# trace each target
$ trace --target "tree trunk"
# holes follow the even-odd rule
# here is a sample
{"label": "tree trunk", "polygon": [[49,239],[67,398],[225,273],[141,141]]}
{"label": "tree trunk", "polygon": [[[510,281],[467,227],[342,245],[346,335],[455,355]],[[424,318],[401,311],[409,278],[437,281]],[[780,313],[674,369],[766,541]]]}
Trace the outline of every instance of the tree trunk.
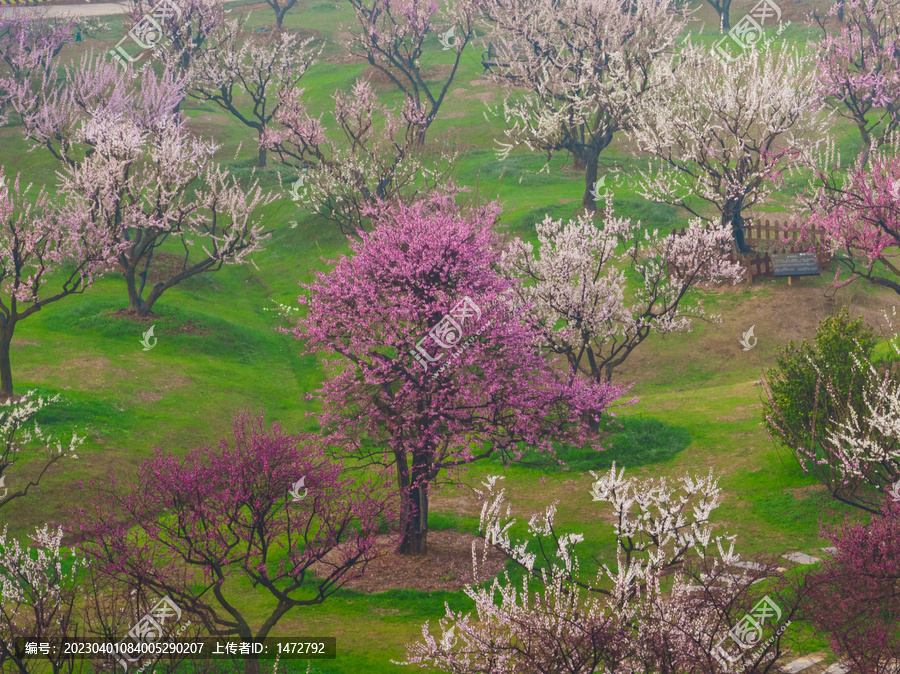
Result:
{"label": "tree trunk", "polygon": [[426,477],[427,468],[420,457],[414,456],[411,475],[406,455],[403,451],[395,451],[395,463],[397,471],[397,478],[401,501],[401,521],[404,528],[396,553],[403,555],[426,555],[427,549],[428,481]]}
{"label": "tree trunk", "polygon": [[248,658],[244,660],[244,674],[260,674],[260,664],[258,658]]}
{"label": "tree trunk", "polygon": [[723,210],[721,223],[723,227],[731,227],[734,242],[737,249],[740,253],[745,254],[753,252],[745,243],[744,234],[744,220],[741,215],[741,205],[743,200],[743,196],[736,199],[728,199]]}
{"label": "tree trunk", "polygon": [[863,167],[867,166],[869,156],[871,151],[872,143],[871,135],[866,128],[866,122],[864,118],[861,122],[856,122],[861,135],[863,148],[861,154],[861,163]]}
{"label": "tree trunk", "polygon": [[597,202],[594,196],[596,185],[598,170],[598,162],[599,154],[593,154],[593,156],[589,155],[584,157],[585,164],[584,168],[585,172],[585,190],[583,196],[582,205],[585,211],[593,213],[597,210]]}
{"label": "tree trunk", "polygon": [[281,11],[276,11],[276,27],[277,31],[281,31],[282,29],[283,20],[287,10],[285,9]]}
{"label": "tree trunk", "polygon": [[421,556],[427,555],[427,540],[428,526],[427,522],[428,506],[428,484],[421,484],[417,487],[409,487],[402,496],[405,503],[406,520],[405,527],[398,550],[400,555]]}
{"label": "tree trunk", "polygon": [[729,32],[731,28],[730,21],[730,15],[729,8],[725,7],[722,11],[720,15],[721,19],[722,29],[722,34]]}
{"label": "tree trunk", "polygon": [[129,312],[140,315],[142,303],[140,297],[137,286],[136,266],[128,266],[124,268],[123,273],[126,283],[129,300]]}
{"label": "tree trunk", "polygon": [[13,395],[13,383],[11,370],[10,351],[10,347],[14,329],[14,324],[11,328],[5,325],[0,327],[0,400],[9,400]]}
{"label": "tree trunk", "polygon": [[258,168],[265,168],[267,161],[267,151],[266,146],[260,145],[258,152]]}
{"label": "tree trunk", "polygon": [[146,301],[141,298],[139,291],[137,287],[140,279],[137,273],[137,265],[131,265],[124,268],[123,274],[125,278],[129,299],[129,313],[144,317],[150,316],[152,308],[161,294],[157,294],[151,291],[150,295]]}

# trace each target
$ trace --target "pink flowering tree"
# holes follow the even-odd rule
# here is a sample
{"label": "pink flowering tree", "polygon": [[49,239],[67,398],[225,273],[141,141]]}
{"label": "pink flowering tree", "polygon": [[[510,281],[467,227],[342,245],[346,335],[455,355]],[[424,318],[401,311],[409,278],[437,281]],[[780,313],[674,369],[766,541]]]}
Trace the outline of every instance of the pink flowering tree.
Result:
{"label": "pink flowering tree", "polygon": [[[219,0],[175,0],[178,12],[169,10],[169,3],[156,3],[149,0],[135,0],[132,6],[131,19],[137,23],[145,16],[152,16],[162,29],[161,39],[168,41],[165,47],[154,52],[154,58],[158,59],[171,70],[183,74],[187,74],[198,55],[202,53],[215,34],[221,27],[224,20],[224,3]],[[166,12],[152,12],[155,5],[166,8]]]}
{"label": "pink flowering tree", "polygon": [[53,21],[46,16],[46,10],[36,8],[28,13],[20,12],[7,12],[0,16],[0,62],[7,68],[5,74],[0,67],[0,123],[4,123],[10,91],[14,85],[25,86],[33,82],[39,82],[48,72],[55,58],[67,43],[73,41],[72,30],[76,23],[75,19],[65,19],[61,21]]}
{"label": "pink flowering tree", "polygon": [[367,228],[368,220],[363,213],[378,202],[409,201],[425,195],[440,185],[446,191],[449,187],[449,173],[454,157],[448,153],[423,155],[416,141],[419,127],[413,118],[398,116],[379,102],[370,82],[358,80],[350,92],[337,91],[333,94],[334,108],[332,115],[339,138],[330,137],[320,119],[310,115],[303,89],[293,88],[286,91],[274,116],[275,124],[268,127],[263,140],[266,147],[276,152],[283,163],[298,172],[301,184],[292,193],[292,198],[303,206],[337,224],[345,235],[356,236]]}
{"label": "pink flowering tree", "polygon": [[[45,147],[62,162],[60,192],[65,198],[67,210],[109,238],[114,254],[107,258],[123,272],[131,313],[148,316],[163,293],[190,277],[249,261],[270,234],[255,213],[276,198],[261,189],[257,181],[246,187],[213,160],[218,146],[191,133],[182,114],[174,109],[183,96],[183,81],[166,71],[159,76],[147,68],[137,81],[112,61],[87,55],[77,64],[50,77],[35,100],[21,89],[14,101],[24,120],[23,131],[36,147]],[[183,263],[155,284],[148,285],[147,276],[155,253],[167,243],[177,242]]]}
{"label": "pink flowering tree", "polygon": [[[265,638],[291,609],[320,604],[349,580],[359,576],[377,553],[375,542],[379,527],[393,521],[391,502],[378,482],[344,477],[341,464],[328,458],[314,438],[289,435],[277,423],[266,429],[262,416],[237,415],[233,422],[233,442],[223,439],[218,447],[195,449],[182,458],[158,452],[139,468],[137,479],[124,491],[112,483],[100,492],[89,509],[78,508],[71,530],[79,538],[78,549],[103,575],[132,589],[168,597],[212,636],[233,636],[248,640]],[[267,596],[265,612],[246,613],[247,583]],[[245,663],[246,673],[259,672],[259,662],[249,658]],[[194,590],[207,585],[205,593]]]}
{"label": "pink flowering tree", "polygon": [[554,441],[588,442],[588,427],[582,417],[595,418],[621,393],[621,387],[584,381],[545,361],[536,345],[538,335],[512,310],[506,296],[515,284],[497,272],[499,237],[491,230],[499,212],[496,204],[465,212],[444,194],[412,205],[388,205],[372,213],[376,228],[351,244],[352,255],[335,261],[332,269],[305,287],[309,296],[299,298],[309,309],[293,332],[306,342],[306,352],[328,355],[328,377],[319,394],[323,409],[319,419],[327,442],[363,462],[393,467],[402,499],[403,530],[398,549],[403,554],[426,554],[429,488],[444,468],[456,472],[478,459],[498,454],[512,461],[522,455],[521,442],[552,455]]}
{"label": "pink flowering tree", "polygon": [[321,50],[309,47],[314,38],[304,39],[289,31],[249,36],[245,25],[250,15],[244,15],[238,19],[223,21],[220,27],[207,39],[203,48],[194,56],[188,79],[187,92],[193,99],[213,103],[246,126],[255,130],[258,138],[258,167],[266,167],[267,147],[262,141],[268,126],[278,111],[285,92],[297,86]]}
{"label": "pink flowering tree", "polygon": [[640,193],[651,200],[683,207],[693,215],[731,230],[739,252],[750,252],[744,241],[744,214],[770,197],[785,170],[790,171],[810,159],[827,128],[827,119],[817,114],[820,100],[813,92],[814,69],[809,57],[802,56],[795,50],[768,46],[742,51],[731,63],[710,54],[708,47],[686,43],[673,70],[663,73],[666,85],[656,90],[657,96],[642,107],[631,134],[637,145],[660,161],[639,174]]}
{"label": "pink flowering tree", "polygon": [[42,309],[69,296],[82,293],[89,287],[107,263],[120,249],[120,245],[108,231],[98,226],[83,214],[54,206],[44,188],[35,195],[30,186],[22,186],[18,176],[11,182],[0,166],[0,399],[8,400],[13,396],[13,385],[10,346],[18,324]]}
{"label": "pink flowering tree", "polygon": [[[900,269],[896,261],[896,247],[900,238],[900,159],[878,151],[870,159],[866,166],[860,160],[847,171],[817,169],[818,186],[805,201],[811,212],[808,224],[823,228],[828,242],[840,265],[833,284],[839,288],[861,278],[875,285],[888,288],[900,294]],[[849,272],[849,278],[838,283],[841,268]]]}
{"label": "pink flowering tree", "polygon": [[657,69],[668,67],[675,41],[686,24],[686,18],[672,9],[670,0],[598,0],[590,3],[577,0],[493,0],[483,3],[485,13],[494,26],[491,38],[501,53],[515,55],[507,66],[495,69],[496,79],[510,88],[503,106],[506,141],[498,142],[502,159],[520,146],[547,153],[548,165],[553,153],[564,151],[573,154],[575,168],[586,172],[582,205],[589,213],[597,209],[593,191],[596,183],[600,156],[618,131],[630,128],[639,100],[656,86]]}
{"label": "pink flowering tree", "polygon": [[[5,526],[0,538],[0,635],[0,666],[6,671],[30,672],[40,660],[25,660],[24,655],[13,646],[13,639],[22,638],[38,642],[83,636],[78,629],[80,589],[76,579],[83,566],[83,561],[73,554],[67,554],[61,546],[63,532],[59,527],[55,532],[45,525],[33,535],[31,545],[24,545],[8,535]],[[58,654],[45,657],[53,672],[72,671],[71,655]]]}
{"label": "pink flowering tree", "polygon": [[[387,77],[404,96],[403,118],[415,122],[415,143],[420,146],[424,144],[427,131],[434,120],[455,78],[466,48],[472,40],[480,9],[478,0],[349,0],[358,24],[348,28],[352,36],[343,42],[350,54],[364,60]],[[437,55],[448,52],[452,63],[438,66],[441,70],[436,73]],[[442,44],[435,39],[439,34],[443,38],[452,29],[453,33]]]}
{"label": "pink flowering tree", "polygon": [[[536,225],[539,247],[517,238],[510,243],[503,256],[505,273],[525,282],[515,287],[520,304],[526,307],[545,350],[565,356],[572,369],[585,373],[594,383],[611,382],[614,369],[622,364],[634,349],[653,332],[663,334],[690,331],[693,317],[719,323],[719,316],[706,316],[700,299],[694,306],[687,304],[687,296],[700,282],[739,282],[744,274],[740,264],[728,262],[721,251],[730,241],[730,232],[716,228],[706,228],[698,221],[692,222],[683,236],[647,232],[637,223],[616,216],[609,200],[601,224],[584,212],[573,221],[552,220],[549,216]],[[626,270],[640,279],[633,292],[627,292]]]}
{"label": "pink flowering tree", "polygon": [[825,528],[822,535],[831,541],[836,550],[808,580],[812,593],[810,605],[805,615],[820,632],[828,636],[832,649],[851,670],[863,674],[875,674],[892,671],[900,656],[900,595],[897,588],[900,581],[900,497],[887,492],[881,501],[881,510],[868,524],[847,518],[843,524]]}
{"label": "pink flowering tree", "polygon": [[[474,613],[447,610],[436,636],[425,622],[421,642],[407,645],[407,663],[450,672],[518,673],[624,671],[705,674],[743,665],[742,671],[758,674],[773,671],[774,660],[786,652],[781,624],[790,624],[803,600],[802,588],[778,578],[773,561],[746,562],[734,550],[734,536],[712,534],[711,514],[720,504],[720,489],[711,472],[707,477],[686,476],[670,484],[665,478],[638,480],[613,467],[606,475],[596,476],[590,492],[594,501],[609,504],[616,537],[615,559],[601,564],[594,577],[582,571],[577,551],[585,536],[562,531],[556,522],[557,502],[528,519],[528,537],[515,541],[509,530],[516,523],[496,475],[484,483],[480,530],[484,536],[480,563],[477,542],[472,542],[476,584],[490,579],[479,577],[479,566],[492,548],[501,551],[522,569],[523,580],[514,583],[508,572],[484,586],[472,585],[464,591],[475,603]],[[750,614],[762,625],[757,635],[738,626]],[[766,579],[768,597],[755,584]]]}
{"label": "pink flowering tree", "polygon": [[[882,137],[896,130],[900,121],[900,23],[900,3],[895,0],[878,0],[874,2],[859,0],[838,0],[823,17],[814,16],[824,35],[813,44],[818,59],[816,65],[816,94],[826,106],[854,124],[859,130],[863,146],[861,160],[863,165],[867,164],[873,141],[873,134],[878,134],[874,140],[879,144]],[[826,29],[828,19],[837,16],[843,21],[831,32]]]}

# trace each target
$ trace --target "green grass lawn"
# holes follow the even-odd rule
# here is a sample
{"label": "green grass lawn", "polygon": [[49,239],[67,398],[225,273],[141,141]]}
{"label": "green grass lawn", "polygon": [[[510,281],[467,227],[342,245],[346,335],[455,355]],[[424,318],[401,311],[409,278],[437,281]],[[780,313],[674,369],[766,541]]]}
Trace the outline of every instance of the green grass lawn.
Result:
{"label": "green grass lawn", "polygon": [[[347,252],[347,241],[330,223],[299,210],[287,196],[264,210],[264,223],[275,232],[255,261],[258,266],[227,266],[217,273],[196,277],[165,293],[148,323],[118,317],[113,312],[128,305],[124,281],[110,273],[84,294],[53,305],[18,325],[13,345],[13,373],[18,393],[33,388],[61,399],[41,414],[38,421],[60,435],[75,429],[88,437],[77,458],[53,470],[35,494],[0,511],[0,523],[19,536],[47,521],[65,521],[83,480],[130,477],[155,447],[178,454],[228,436],[233,413],[264,409],[267,418],[295,431],[313,430],[315,405],[304,398],[320,384],[323,374],[314,357],[302,355],[302,343],[276,330],[284,321],[271,311],[276,303],[294,303],[301,283],[327,267],[323,260]],[[590,468],[601,470],[616,458],[637,475],[676,477],[715,469],[726,498],[715,515],[717,528],[737,535],[741,553],[814,552],[829,543],[818,537],[819,521],[836,522],[846,513],[772,443],[761,426],[760,389],[753,384],[789,336],[813,337],[817,306],[800,302],[801,292],[823,292],[831,279],[803,279],[792,301],[782,280],[701,293],[708,311],[723,314],[724,325],[696,322],[692,333],[648,338],[619,375],[641,399],[635,406],[616,408],[625,425],[605,459],[573,452],[573,470],[562,472],[490,463],[473,466],[461,479],[475,487],[489,474],[503,473],[522,534],[527,516],[558,499],[560,528],[586,535],[580,552],[586,573],[596,570],[589,558],[614,559],[613,531],[589,496]],[[503,225],[514,235],[530,237],[543,216],[570,217],[580,204],[584,176],[571,170],[571,158],[554,156],[549,173],[538,173],[546,159],[525,149],[500,162],[493,142],[502,136],[502,122],[482,116],[487,98],[494,106],[503,99],[498,87],[481,81],[480,47],[467,53],[450,95],[429,137],[456,145],[462,153],[455,179],[485,196],[503,200]],[[455,610],[472,606],[464,593],[396,591],[370,595],[343,589],[321,606],[289,612],[274,631],[277,636],[337,636],[339,658],[313,663],[312,672],[401,672],[390,660],[403,659],[405,643],[419,638],[422,622],[441,618],[445,601]],[[330,92],[350,87],[366,66],[328,62],[341,52],[333,42],[340,25],[352,18],[329,3],[301,0],[285,21],[285,27],[326,40],[326,50],[304,80],[315,115],[330,110]],[[630,177],[648,158],[634,155],[622,134],[602,156],[603,166],[621,171],[613,196],[618,213],[659,229],[685,225],[686,215],[672,207],[650,203],[638,195]],[[244,179],[254,173],[255,134],[209,104],[185,106],[193,129],[220,142],[219,160]],[[52,183],[59,164],[43,149],[28,152],[15,121],[0,130],[0,163],[27,181]],[[794,301],[793,314],[769,315],[758,324],[759,345],[753,352],[741,352],[738,340],[748,308]],[[890,291],[858,286],[838,296],[855,306],[871,310],[892,303]],[[477,512],[432,511],[431,526],[473,533]],[[261,619],[271,601],[246,585],[244,610]],[[763,209],[772,213],[784,210],[803,183],[796,178]],[[835,126],[839,147],[849,157],[860,147],[854,128]],[[279,163],[271,153],[268,167],[255,172],[265,188],[279,189]],[[816,34],[794,24],[782,37],[801,46]],[[437,66],[450,60],[436,42],[422,63]],[[254,4],[253,26],[273,23],[270,9]],[[159,343],[143,352],[138,340],[152,323]],[[796,627],[801,653],[824,648]],[[89,39],[70,48],[72,54],[109,45]],[[378,89],[391,106],[401,102],[396,92],[380,84]],[[733,23],[752,3],[742,2],[732,9]],[[123,33],[122,18],[111,19],[113,37]],[[801,314],[808,319],[792,333],[787,325]],[[294,660],[290,671],[306,671],[305,663]],[[708,7],[699,12],[711,27]],[[700,39],[712,40],[716,34],[707,30]],[[286,185],[295,178],[282,169]]]}

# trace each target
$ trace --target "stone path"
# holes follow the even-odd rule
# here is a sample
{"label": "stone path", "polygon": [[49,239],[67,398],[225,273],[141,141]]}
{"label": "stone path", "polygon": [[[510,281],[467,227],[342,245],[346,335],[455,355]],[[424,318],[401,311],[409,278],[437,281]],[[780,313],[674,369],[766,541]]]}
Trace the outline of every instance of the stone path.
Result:
{"label": "stone path", "polygon": [[793,674],[805,670],[814,665],[826,657],[823,655],[814,654],[799,658],[786,665],[781,667],[781,671],[789,674]]}
{"label": "stone path", "polygon": [[817,558],[800,552],[794,552],[792,553],[787,553],[782,555],[782,557],[799,564],[813,564],[821,560]]}

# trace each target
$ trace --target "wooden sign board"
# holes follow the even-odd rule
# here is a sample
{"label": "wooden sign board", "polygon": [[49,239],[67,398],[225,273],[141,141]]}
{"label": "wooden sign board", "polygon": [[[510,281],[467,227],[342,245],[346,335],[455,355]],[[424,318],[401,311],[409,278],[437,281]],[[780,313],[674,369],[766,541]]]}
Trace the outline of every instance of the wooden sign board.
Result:
{"label": "wooden sign board", "polygon": [[774,277],[820,276],[819,268],[816,260],[815,253],[811,252],[805,253],[797,253],[775,254],[770,255],[773,266]]}

